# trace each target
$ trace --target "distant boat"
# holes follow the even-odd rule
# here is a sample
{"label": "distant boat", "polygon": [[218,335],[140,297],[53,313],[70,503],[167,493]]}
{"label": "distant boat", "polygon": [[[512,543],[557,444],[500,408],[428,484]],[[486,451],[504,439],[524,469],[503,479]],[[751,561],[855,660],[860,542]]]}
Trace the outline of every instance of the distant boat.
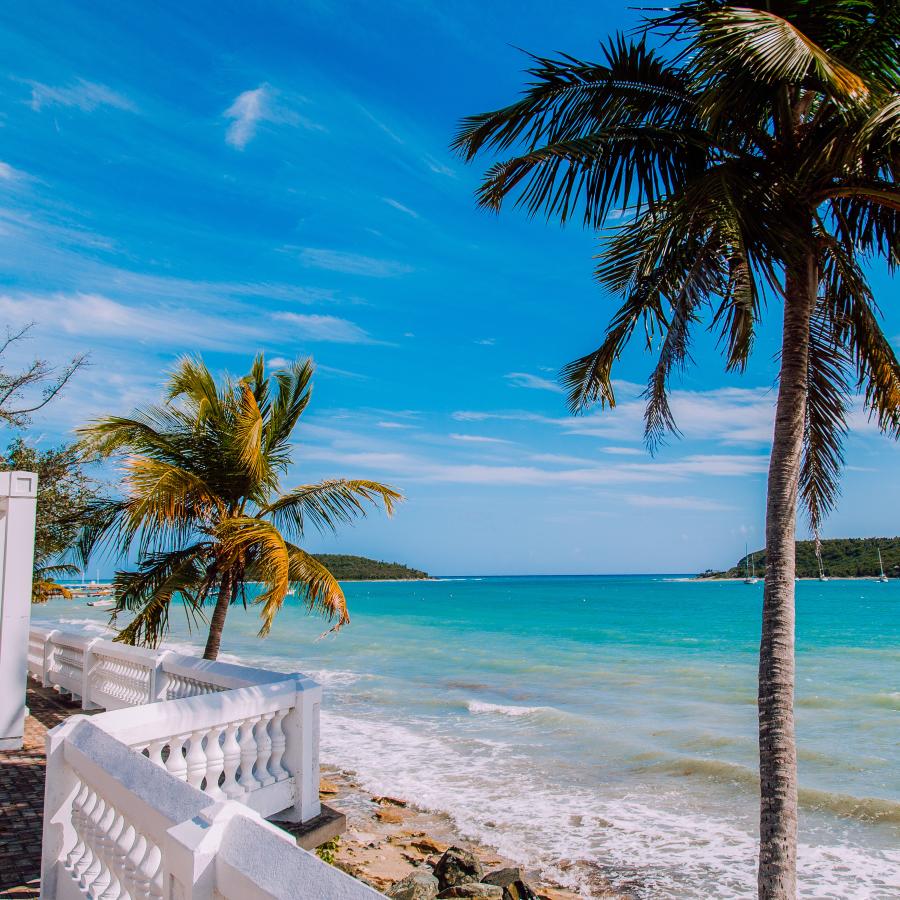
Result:
{"label": "distant boat", "polygon": [[113,599],[101,599],[99,600],[89,601],[86,605],[91,607],[98,608],[108,608],[115,605],[116,601]]}
{"label": "distant boat", "polygon": [[746,576],[744,580],[744,584],[757,584],[759,579],[755,575],[755,568],[753,555],[748,553],[747,545],[745,545],[745,554]]}
{"label": "distant boat", "polygon": [[825,573],[821,556],[821,549],[818,540],[816,542],[816,553],[819,571],[819,581],[826,582],[829,580]]}
{"label": "distant boat", "polygon": [[883,567],[882,556],[881,558],[880,548],[876,548],[877,550],[879,563],[880,575],[877,580],[881,583],[888,583],[888,578],[885,573]]}

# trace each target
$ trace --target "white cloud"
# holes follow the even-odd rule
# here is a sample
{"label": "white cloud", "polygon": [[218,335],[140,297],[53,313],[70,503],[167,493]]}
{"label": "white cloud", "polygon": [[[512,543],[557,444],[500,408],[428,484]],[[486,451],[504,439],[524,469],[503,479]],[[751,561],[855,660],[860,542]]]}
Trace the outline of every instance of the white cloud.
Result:
{"label": "white cloud", "polygon": [[428,154],[425,154],[424,159],[426,166],[434,173],[449,177],[456,177],[456,171],[441,162],[434,157]]}
{"label": "white cloud", "polygon": [[712,499],[692,496],[671,496],[656,494],[630,494],[623,497],[630,506],[649,508],[676,509],[702,511],[726,511],[735,508]]}
{"label": "white cloud", "polygon": [[401,430],[405,430],[417,428],[418,426],[406,423],[387,421],[379,421],[377,424],[379,428],[386,429]]}
{"label": "white cloud", "polygon": [[267,364],[270,369],[284,368],[290,365],[291,361],[284,357],[276,356],[268,359]]}
{"label": "white cloud", "polygon": [[350,252],[319,248],[306,247],[300,250],[300,260],[305,266],[356,275],[381,278],[393,277],[411,272],[413,268],[400,262],[367,256]]}
{"label": "white cloud", "polygon": [[382,197],[383,202],[397,210],[415,219],[419,219],[420,215],[416,211],[394,199],[389,197]]}
{"label": "white cloud", "polygon": [[276,313],[273,318],[292,326],[300,337],[313,341],[361,344],[375,342],[367,332],[359,326],[349,320],[329,315],[287,313]]}
{"label": "white cloud", "polygon": [[132,306],[95,293],[76,293],[72,294],[0,296],[0,316],[8,321],[35,321],[45,330],[93,338],[117,338],[140,343],[152,342],[167,347],[223,347],[246,344],[247,340],[258,340],[266,333],[263,327],[247,324],[251,319],[238,316],[217,316],[178,306]]}
{"label": "white cloud", "polygon": [[238,95],[223,115],[233,120],[226,130],[226,142],[238,149],[243,150],[247,144],[255,135],[258,122],[268,117],[267,109],[269,100],[267,85],[262,85],[256,89],[245,91]]}
{"label": "white cloud", "polygon": [[626,456],[642,456],[646,454],[646,450],[628,447],[614,446],[608,446],[601,448],[602,452],[613,455]]}
{"label": "white cloud", "polygon": [[[326,131],[323,126],[301,115],[280,101],[281,95],[267,83],[263,83],[259,87],[240,93],[224,113],[224,117],[232,120],[226,130],[226,142],[239,150],[243,150],[254,137],[259,123],[264,122],[301,126],[311,131]],[[295,97],[295,102],[305,102],[303,97]]]}
{"label": "white cloud", "polygon": [[454,440],[462,442],[489,444],[510,444],[514,442],[504,439],[479,435],[456,433],[452,433],[448,436]]}
{"label": "white cloud", "polygon": [[20,172],[7,163],[0,161],[0,180],[11,181],[21,177],[23,173]]}
{"label": "white cloud", "polygon": [[76,108],[86,112],[91,112],[101,107],[106,106],[121,110],[135,112],[136,108],[129,99],[104,85],[79,78],[73,84],[63,87],[56,87],[36,82],[29,82],[32,90],[30,105],[36,112],[45,107],[58,106]]}
{"label": "white cloud", "polygon": [[527,373],[513,372],[504,376],[512,386],[517,387],[549,391],[555,393],[564,393],[563,388],[554,381]]}
{"label": "white cloud", "polygon": [[474,341],[475,344],[483,346],[492,346],[496,345],[496,338],[485,338],[483,339],[478,339]]}

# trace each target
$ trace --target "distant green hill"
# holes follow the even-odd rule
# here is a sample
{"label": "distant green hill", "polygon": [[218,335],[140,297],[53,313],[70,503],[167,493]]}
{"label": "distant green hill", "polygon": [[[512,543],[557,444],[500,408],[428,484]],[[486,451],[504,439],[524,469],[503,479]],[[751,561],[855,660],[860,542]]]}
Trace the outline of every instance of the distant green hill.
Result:
{"label": "distant green hill", "polygon": [[[875,576],[879,575],[877,548],[881,551],[885,574],[892,578],[900,576],[900,537],[887,538],[860,538],[826,539],[821,541],[822,560],[825,572],[830,577],[858,577]],[[797,576],[807,578],[819,577],[814,541],[799,541],[796,545],[796,560]],[[734,567],[724,572],[707,571],[699,577],[732,578],[744,577],[747,569],[747,557],[742,557]],[[762,577],[765,573],[766,558],[765,549],[752,552],[756,575]]]}
{"label": "distant green hill", "polygon": [[338,554],[316,554],[316,558],[340,581],[361,580],[417,580],[426,579],[430,577],[426,572],[414,569],[398,563],[390,563],[357,556]]}

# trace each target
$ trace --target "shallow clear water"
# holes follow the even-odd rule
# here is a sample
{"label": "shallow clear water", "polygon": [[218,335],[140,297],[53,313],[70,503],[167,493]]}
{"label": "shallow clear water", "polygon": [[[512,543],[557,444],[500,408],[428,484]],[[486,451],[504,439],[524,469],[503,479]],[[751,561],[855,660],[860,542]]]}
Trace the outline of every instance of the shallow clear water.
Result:
{"label": "shallow clear water", "polygon": [[[530,865],[541,866],[589,895],[592,876],[603,875],[643,897],[755,897],[756,761],[755,683],[762,584],[700,583],[671,577],[459,578],[431,582],[346,584],[353,622],[339,633],[321,639],[322,621],[308,618],[295,600],[284,608],[269,639],[258,640],[256,610],[231,609],[223,645],[223,658],[312,674],[326,686],[322,759],[356,771],[366,788],[406,796],[424,807],[448,812],[463,831]],[[883,898],[900,896],[900,582],[801,582],[797,587],[797,716],[801,794],[801,896],[818,898]],[[102,626],[105,614],[71,602],[57,601],[36,611],[36,620]],[[183,617],[173,613],[173,642],[190,642]]]}

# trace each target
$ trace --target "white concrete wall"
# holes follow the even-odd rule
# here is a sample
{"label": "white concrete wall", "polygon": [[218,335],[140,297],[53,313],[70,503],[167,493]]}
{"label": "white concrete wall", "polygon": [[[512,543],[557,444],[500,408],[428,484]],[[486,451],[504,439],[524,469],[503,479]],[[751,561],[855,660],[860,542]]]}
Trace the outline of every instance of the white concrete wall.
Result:
{"label": "white concrete wall", "polygon": [[27,471],[0,472],[0,687],[0,750],[20,749],[23,743],[25,708],[25,695],[31,602],[37,486],[37,475]]}

